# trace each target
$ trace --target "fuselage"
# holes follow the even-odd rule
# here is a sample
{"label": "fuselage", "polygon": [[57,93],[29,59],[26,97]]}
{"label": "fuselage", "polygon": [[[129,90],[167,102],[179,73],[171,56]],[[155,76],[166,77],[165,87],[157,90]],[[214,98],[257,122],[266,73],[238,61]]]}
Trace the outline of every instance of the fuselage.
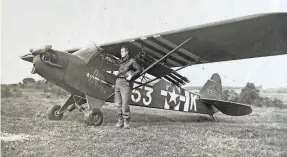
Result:
{"label": "fuselage", "polygon": [[[75,55],[64,52],[57,51],[58,57],[55,63],[63,67],[55,67],[44,62],[40,57],[40,55],[34,57],[33,64],[35,68],[35,72],[45,78],[49,81],[56,84],[69,92],[73,95],[83,96],[88,95],[101,100],[106,100],[114,91],[115,82],[117,78],[116,75],[107,70],[102,66],[104,65],[101,57],[100,56],[93,58],[93,64],[90,64],[81,58]],[[211,106],[208,105],[199,100],[199,95],[192,93],[169,82],[159,78],[156,83],[145,85],[132,91],[130,102],[131,105],[162,109],[197,113],[208,114],[212,114]],[[139,84],[133,83],[133,87],[135,87]],[[110,99],[106,101],[114,101]]]}

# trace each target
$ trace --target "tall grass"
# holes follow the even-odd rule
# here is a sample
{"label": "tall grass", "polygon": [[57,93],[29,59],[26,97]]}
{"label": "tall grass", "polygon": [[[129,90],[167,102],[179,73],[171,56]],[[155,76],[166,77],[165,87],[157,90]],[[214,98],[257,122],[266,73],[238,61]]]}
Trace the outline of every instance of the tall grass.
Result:
{"label": "tall grass", "polygon": [[35,89],[44,91],[45,93],[49,93],[55,96],[62,97],[69,95],[69,93],[60,87],[52,83],[48,82],[49,83],[44,83],[43,79],[38,81],[33,83],[21,83],[14,85],[1,85],[1,97],[6,97],[19,96],[23,95],[20,89],[26,88],[24,89]]}
{"label": "tall grass", "polygon": [[20,91],[18,87],[14,85],[1,85],[1,98],[8,97],[18,97],[22,96],[22,91]]}

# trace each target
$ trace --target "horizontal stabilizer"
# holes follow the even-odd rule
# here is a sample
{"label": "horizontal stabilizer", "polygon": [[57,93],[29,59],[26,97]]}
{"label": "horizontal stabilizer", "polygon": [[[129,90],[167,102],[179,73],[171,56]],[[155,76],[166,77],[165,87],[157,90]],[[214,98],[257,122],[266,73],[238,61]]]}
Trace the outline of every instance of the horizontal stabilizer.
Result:
{"label": "horizontal stabilizer", "polygon": [[241,116],[250,114],[252,112],[252,108],[249,106],[243,104],[231,102],[219,100],[211,99],[201,99],[200,97],[200,101],[207,104],[212,105],[218,109],[221,112],[227,115],[234,116]]}

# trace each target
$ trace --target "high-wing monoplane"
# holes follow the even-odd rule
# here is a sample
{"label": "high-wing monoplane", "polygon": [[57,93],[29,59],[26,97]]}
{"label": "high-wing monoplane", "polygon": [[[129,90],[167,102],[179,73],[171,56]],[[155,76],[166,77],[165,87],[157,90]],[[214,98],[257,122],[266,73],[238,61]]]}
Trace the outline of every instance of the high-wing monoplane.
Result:
{"label": "high-wing monoplane", "polygon": [[[225,101],[222,98],[222,90],[221,79],[219,75],[215,73],[211,77],[204,85],[198,94],[186,90],[181,87],[190,81],[187,78],[181,75],[178,71],[191,65],[259,57],[279,55],[287,54],[287,13],[267,13],[249,16],[193,27],[186,28],[114,42],[98,45],[94,44],[81,48],[76,48],[62,51],[54,49],[51,45],[47,45],[43,48],[31,49],[31,53],[20,57],[24,60],[33,63],[33,68],[32,73],[36,73],[53,83],[61,87],[72,94],[63,105],[54,105],[49,107],[47,115],[48,119],[53,120],[58,120],[62,119],[64,112],[78,109],[86,115],[86,123],[89,125],[101,125],[103,121],[103,115],[100,109],[107,102],[113,102],[114,85],[117,78],[116,75],[118,68],[116,62],[120,56],[120,49],[122,45],[127,45],[130,49],[133,57],[137,59],[144,68],[142,72],[134,78],[133,89],[130,100],[130,104],[139,106],[178,111],[207,114],[214,118],[213,114],[219,111],[226,115],[239,116],[250,114],[253,111],[249,105]],[[88,104],[86,108],[82,104]]]}

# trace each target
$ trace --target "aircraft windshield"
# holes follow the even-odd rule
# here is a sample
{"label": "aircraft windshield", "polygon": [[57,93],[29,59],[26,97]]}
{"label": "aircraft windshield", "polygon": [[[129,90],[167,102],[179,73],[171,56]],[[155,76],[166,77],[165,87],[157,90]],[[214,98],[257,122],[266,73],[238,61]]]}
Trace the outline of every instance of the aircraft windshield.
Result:
{"label": "aircraft windshield", "polygon": [[76,55],[83,59],[85,62],[89,62],[92,59],[100,54],[101,54],[102,50],[102,49],[94,45],[89,45],[75,52],[74,55]]}

